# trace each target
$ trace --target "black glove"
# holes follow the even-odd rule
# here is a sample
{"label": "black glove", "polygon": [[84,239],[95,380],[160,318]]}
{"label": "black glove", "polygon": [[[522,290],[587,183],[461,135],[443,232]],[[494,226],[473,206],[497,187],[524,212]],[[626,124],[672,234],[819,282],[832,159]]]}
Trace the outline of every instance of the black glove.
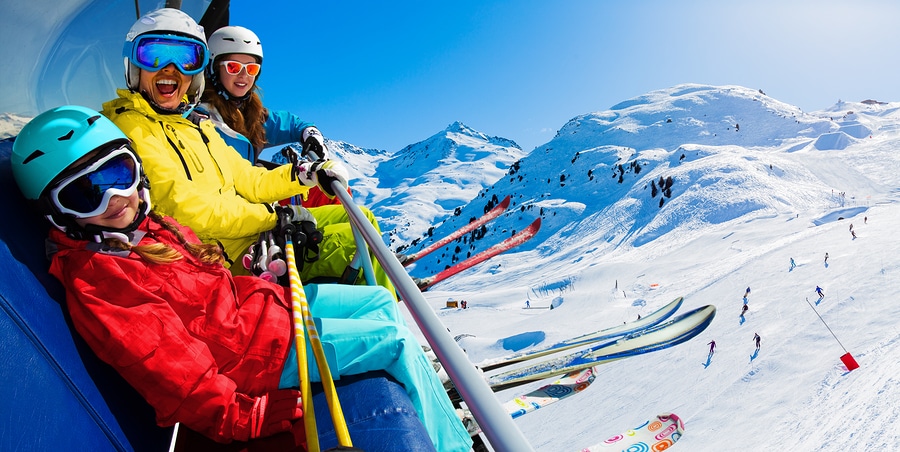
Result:
{"label": "black glove", "polygon": [[[327,149],[324,143],[324,138],[318,129],[314,125],[303,129],[301,133],[302,155],[313,160],[327,159]],[[315,154],[314,156],[309,154],[311,153]]]}
{"label": "black glove", "polygon": [[316,220],[308,210],[300,206],[289,205],[275,207],[278,219],[274,231],[275,241],[282,250],[286,249],[285,244],[286,236],[290,236],[292,241],[297,248],[301,247],[313,253],[297,253],[297,262],[313,262],[318,259],[318,245],[323,241],[323,235],[317,228]]}

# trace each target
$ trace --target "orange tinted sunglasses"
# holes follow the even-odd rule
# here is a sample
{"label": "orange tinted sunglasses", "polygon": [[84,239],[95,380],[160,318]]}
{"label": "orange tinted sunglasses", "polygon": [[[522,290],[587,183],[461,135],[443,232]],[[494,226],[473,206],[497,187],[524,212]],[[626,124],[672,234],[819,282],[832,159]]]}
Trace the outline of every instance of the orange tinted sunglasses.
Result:
{"label": "orange tinted sunglasses", "polygon": [[219,64],[225,67],[227,73],[231,75],[238,75],[242,70],[246,68],[247,74],[254,77],[258,75],[262,66],[258,63],[242,63],[237,61],[231,60],[225,60]]}

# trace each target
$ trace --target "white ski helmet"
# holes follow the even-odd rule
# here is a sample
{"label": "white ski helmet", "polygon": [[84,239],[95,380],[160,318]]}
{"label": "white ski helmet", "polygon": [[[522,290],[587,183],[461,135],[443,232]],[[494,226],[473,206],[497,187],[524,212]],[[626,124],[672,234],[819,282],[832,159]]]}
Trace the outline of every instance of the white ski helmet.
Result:
{"label": "white ski helmet", "polygon": [[226,26],[217,30],[209,36],[208,44],[210,55],[210,61],[213,62],[218,57],[225,54],[247,54],[255,57],[261,65],[263,58],[263,50],[259,39],[257,35],[249,29],[238,26]]}
{"label": "white ski helmet", "polygon": [[[263,52],[260,40],[256,34],[247,28],[236,26],[227,26],[219,29],[210,35],[209,42],[210,62],[206,69],[207,80],[215,90],[227,99],[233,96],[222,86],[217,69],[219,60],[223,55],[234,54],[245,54],[255,57],[260,65],[263,59]],[[248,98],[253,91],[249,91],[242,99]],[[254,78],[257,82],[261,74],[261,70]]]}
{"label": "white ski helmet", "polygon": [[[207,55],[204,59],[204,66],[208,59],[208,52],[204,29],[192,17],[180,10],[172,8],[163,8],[149,12],[138,19],[127,33],[123,51],[126,81],[128,88],[134,90],[138,89],[141,69],[130,60],[135,41],[139,36],[147,34],[166,35],[171,35],[189,38],[201,42]],[[205,81],[202,70],[192,76],[192,80],[187,92],[188,98],[193,100],[202,93]]]}

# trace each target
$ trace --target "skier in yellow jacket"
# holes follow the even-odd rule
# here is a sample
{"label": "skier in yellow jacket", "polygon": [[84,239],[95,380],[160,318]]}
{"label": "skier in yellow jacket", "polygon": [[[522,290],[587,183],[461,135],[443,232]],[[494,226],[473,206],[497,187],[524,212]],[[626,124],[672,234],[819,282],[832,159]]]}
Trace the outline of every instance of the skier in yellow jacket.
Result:
{"label": "skier in yellow jacket", "polygon": [[[144,15],[129,30],[124,51],[127,89],[117,90],[118,98],[104,104],[102,113],[118,125],[132,141],[143,162],[151,187],[151,201],[159,213],[171,216],[194,230],[200,239],[207,243],[219,243],[226,254],[227,264],[235,275],[247,272],[239,262],[261,233],[275,228],[277,216],[273,203],[307,191],[321,179],[347,181],[347,171],[335,161],[310,162],[295,167],[289,164],[270,171],[252,165],[224,142],[209,120],[198,121],[198,125],[188,118],[203,89],[204,79],[203,70],[209,59],[203,29],[190,16],[176,9],[164,8]],[[288,206],[294,216],[315,221],[324,238],[319,245],[318,261],[302,264],[301,277],[306,281],[316,278],[320,281],[336,280],[344,274],[356,249],[347,214],[342,206],[332,205],[307,209],[297,206]],[[373,261],[376,282],[395,294],[394,289],[380,265]],[[369,210],[363,209],[371,222],[378,229],[377,221]],[[327,192],[331,190],[324,182],[320,186]],[[321,140],[321,135],[315,134],[310,138]]]}

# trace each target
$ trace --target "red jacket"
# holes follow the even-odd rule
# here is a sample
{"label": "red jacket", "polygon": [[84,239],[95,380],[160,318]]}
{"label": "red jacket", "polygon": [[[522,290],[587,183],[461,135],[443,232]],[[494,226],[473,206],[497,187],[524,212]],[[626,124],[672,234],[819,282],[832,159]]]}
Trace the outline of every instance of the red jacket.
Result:
{"label": "red jacket", "polygon": [[[87,249],[88,242],[72,240],[56,229],[51,230],[50,238],[59,248],[52,260],[50,271],[66,287],[68,308],[76,329],[98,356],[117,370],[155,409],[158,425],[167,426],[179,422],[220,442],[248,439],[234,430],[247,423],[254,397],[277,388],[292,336],[290,309],[286,289],[256,277],[242,276],[233,277],[222,265],[203,265],[182,247],[173,234],[148,218],[138,229],[147,232],[139,244],[166,242],[185,255],[183,259],[171,264],[150,264],[133,253],[126,256],[108,254]],[[182,227],[182,232],[191,242],[200,243],[190,230]]]}

